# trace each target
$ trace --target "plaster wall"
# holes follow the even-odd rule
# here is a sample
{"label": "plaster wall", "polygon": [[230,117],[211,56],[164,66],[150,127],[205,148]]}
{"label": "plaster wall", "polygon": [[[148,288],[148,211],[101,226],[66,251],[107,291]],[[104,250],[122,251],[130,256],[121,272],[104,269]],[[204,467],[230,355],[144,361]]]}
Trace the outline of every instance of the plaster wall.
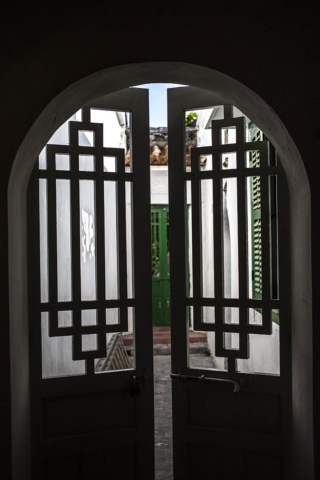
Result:
{"label": "plaster wall", "polygon": [[[238,371],[246,373],[258,373],[276,375],[280,375],[280,350],[279,346],[280,342],[280,326],[273,322],[272,325],[272,335],[256,335],[250,334],[250,358],[247,360],[237,360],[237,365]],[[251,315],[259,316],[259,312],[252,312]]]}
{"label": "plaster wall", "polygon": [[167,206],[169,202],[168,195],[168,166],[150,166],[150,177],[151,199],[151,204],[158,205],[162,204]]}
{"label": "plaster wall", "polygon": [[[169,204],[168,187],[168,166],[150,166],[150,177],[151,199],[151,204],[154,205],[162,204],[167,205]],[[190,205],[191,201],[191,190],[190,185],[188,182],[186,191],[187,199],[187,204]]]}

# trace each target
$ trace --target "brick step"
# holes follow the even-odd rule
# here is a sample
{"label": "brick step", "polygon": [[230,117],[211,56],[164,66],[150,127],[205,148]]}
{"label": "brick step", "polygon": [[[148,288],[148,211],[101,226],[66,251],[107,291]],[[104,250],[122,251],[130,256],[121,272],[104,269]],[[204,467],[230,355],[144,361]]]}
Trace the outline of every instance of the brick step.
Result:
{"label": "brick step", "polygon": [[153,330],[154,335],[155,333],[164,332],[169,332],[169,335],[171,331],[171,327],[169,326],[155,326],[154,325]]}
{"label": "brick step", "polygon": [[[171,345],[171,327],[153,327],[153,345]],[[189,331],[189,343],[206,343],[207,339],[206,333],[202,332],[197,332]],[[133,341],[133,334],[124,334],[122,337],[123,343],[126,347],[132,345]]]}

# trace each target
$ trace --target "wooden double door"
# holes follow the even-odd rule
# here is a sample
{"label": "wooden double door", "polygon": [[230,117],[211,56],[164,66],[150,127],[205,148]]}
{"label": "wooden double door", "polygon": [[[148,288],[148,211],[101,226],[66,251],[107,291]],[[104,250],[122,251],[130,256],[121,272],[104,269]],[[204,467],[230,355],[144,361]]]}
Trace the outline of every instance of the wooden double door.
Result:
{"label": "wooden double door", "polygon": [[[152,263],[150,242],[151,232],[148,91],[133,88],[112,94],[84,107],[59,129],[42,152],[29,183],[28,200],[29,309],[32,470],[32,479],[149,480],[154,479],[154,422],[152,312],[152,287],[156,282],[157,267]],[[280,160],[270,164],[269,141],[248,142],[246,136],[246,118],[214,94],[189,87],[173,89],[168,91],[170,245],[165,272],[170,275],[172,354],[173,454],[174,480],[290,478],[291,373],[290,352],[290,276],[289,267],[287,191]],[[255,176],[261,196],[261,226],[257,240],[261,278],[261,299],[253,298],[251,290],[252,250],[248,190],[253,183],[250,178]],[[187,162],[185,115],[188,110],[210,110],[204,129],[209,144],[191,149],[191,162]],[[206,331],[213,365],[204,367],[189,347],[189,323],[196,331]],[[277,177],[278,195],[277,203],[278,251],[271,250],[269,176]],[[260,154],[260,162],[254,169],[247,159],[253,151]],[[224,224],[229,225],[235,251],[225,241]],[[126,144],[125,129],[130,129],[131,146]],[[272,289],[271,278],[279,278],[278,289]],[[272,321],[272,311],[278,311],[278,325]],[[278,275],[270,275],[271,265],[277,265]],[[225,254],[231,251],[231,261],[226,268]],[[234,272],[228,290],[226,284],[230,271]],[[186,235],[190,226],[190,242]]]}

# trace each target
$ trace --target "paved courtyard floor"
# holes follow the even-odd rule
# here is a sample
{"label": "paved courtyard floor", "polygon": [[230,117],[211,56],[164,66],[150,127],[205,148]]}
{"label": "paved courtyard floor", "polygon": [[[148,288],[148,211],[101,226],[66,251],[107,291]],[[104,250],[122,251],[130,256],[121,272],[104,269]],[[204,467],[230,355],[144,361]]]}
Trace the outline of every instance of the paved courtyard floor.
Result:
{"label": "paved courtyard floor", "polygon": [[[171,389],[171,381],[170,377],[171,369],[171,363],[170,346],[161,345],[154,345],[154,384],[155,406],[155,450],[156,480],[169,480],[173,478],[172,441],[172,412]],[[212,358],[204,353],[207,346],[202,344],[193,346],[193,353],[190,352],[190,364],[195,366],[207,368],[213,368]]]}

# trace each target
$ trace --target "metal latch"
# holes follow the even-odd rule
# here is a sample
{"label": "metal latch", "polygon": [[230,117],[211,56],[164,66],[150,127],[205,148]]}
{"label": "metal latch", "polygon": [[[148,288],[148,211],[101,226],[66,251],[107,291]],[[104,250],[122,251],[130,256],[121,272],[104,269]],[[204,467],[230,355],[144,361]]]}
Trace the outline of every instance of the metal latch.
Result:
{"label": "metal latch", "polygon": [[238,393],[240,389],[240,384],[235,381],[227,379],[217,378],[205,377],[205,375],[199,376],[192,376],[188,375],[178,374],[171,373],[170,376],[173,379],[178,378],[176,379],[183,380],[195,380],[201,382],[213,382],[227,384],[231,384],[234,388],[233,393]]}

